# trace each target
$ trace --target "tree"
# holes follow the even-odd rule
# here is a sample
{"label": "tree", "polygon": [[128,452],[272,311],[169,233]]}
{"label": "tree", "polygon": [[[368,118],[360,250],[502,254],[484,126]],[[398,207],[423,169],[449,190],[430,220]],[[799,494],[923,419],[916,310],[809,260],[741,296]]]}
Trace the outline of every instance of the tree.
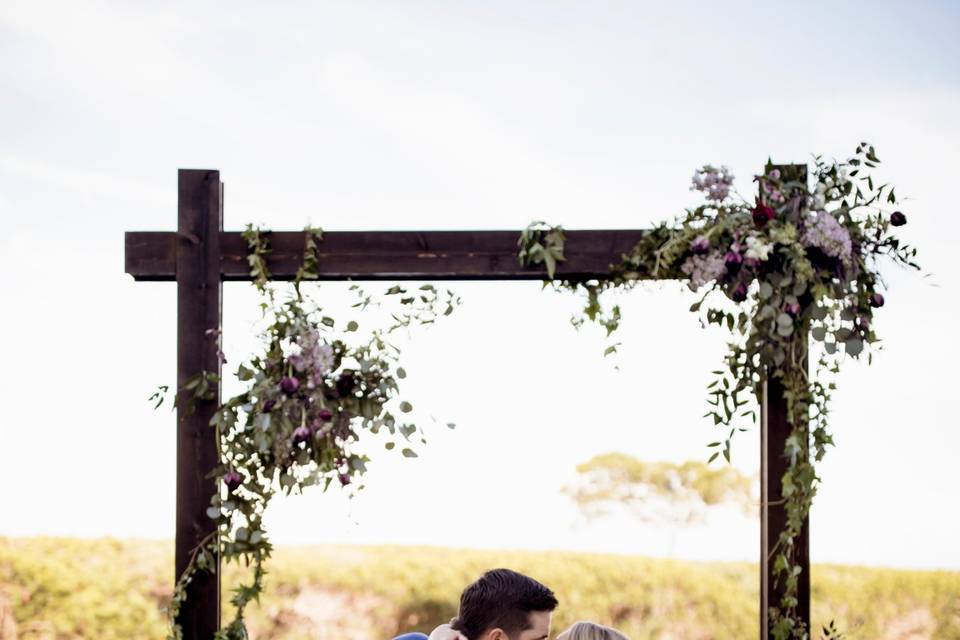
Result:
{"label": "tree", "polygon": [[740,507],[746,514],[755,505],[752,479],[730,466],[712,467],[702,461],[686,461],[681,463],[644,461],[627,454],[615,452],[596,456],[577,466],[577,479],[563,490],[573,498],[587,518],[592,519],[625,509],[641,521],[653,525],[665,524],[672,527],[671,548],[679,528],[703,522],[710,508],[726,505]]}

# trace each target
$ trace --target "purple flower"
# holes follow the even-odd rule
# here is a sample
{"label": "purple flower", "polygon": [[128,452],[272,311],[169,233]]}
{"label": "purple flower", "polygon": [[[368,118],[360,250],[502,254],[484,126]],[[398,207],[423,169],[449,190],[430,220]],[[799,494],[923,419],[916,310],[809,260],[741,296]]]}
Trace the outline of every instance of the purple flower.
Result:
{"label": "purple flower", "polygon": [[708,200],[721,201],[727,197],[734,180],[734,176],[727,167],[723,166],[719,168],[714,167],[710,165],[706,165],[695,172],[692,181],[691,190],[700,191],[705,193]]}
{"label": "purple flower", "polygon": [[783,308],[784,312],[792,316],[796,317],[800,312],[801,308],[799,303],[795,302],[784,304]]}
{"label": "purple flower", "polygon": [[807,227],[801,241],[808,247],[814,247],[820,249],[825,255],[843,260],[850,259],[852,252],[852,242],[848,231],[836,219],[833,215],[824,211],[816,212],[814,220]]}
{"label": "purple flower", "polygon": [[262,412],[269,413],[274,407],[277,402],[273,399],[268,399],[263,403]]}
{"label": "purple flower", "polygon": [[231,470],[224,475],[223,479],[226,486],[231,493],[241,486],[243,479],[242,475],[235,470]]}
{"label": "purple flower", "polygon": [[890,225],[897,227],[905,225],[907,222],[906,216],[900,211],[896,211],[890,215]]}
{"label": "purple flower", "polygon": [[299,387],[300,383],[298,379],[294,377],[288,376],[281,379],[280,384],[280,388],[283,393],[290,395],[294,393]]}
{"label": "purple flower", "polygon": [[312,436],[312,432],[307,426],[301,426],[294,430],[293,435],[293,443],[298,444],[303,442],[307,442]]}
{"label": "purple flower", "polygon": [[338,478],[342,486],[346,486],[351,483],[351,479],[348,473],[340,473]]}
{"label": "purple flower", "polygon": [[767,205],[758,202],[752,211],[752,217],[755,224],[758,228],[762,228],[771,220],[775,217],[775,212],[773,208]]}
{"label": "purple flower", "polygon": [[883,306],[885,302],[884,296],[879,293],[874,293],[870,298],[870,305],[875,308],[879,308]]}
{"label": "purple flower", "polygon": [[733,301],[738,303],[746,300],[747,294],[747,285],[741,281],[731,293],[730,297]]}
{"label": "purple flower", "polygon": [[318,416],[320,421],[325,422],[330,422],[333,417],[333,413],[330,409],[326,408],[322,408],[319,412]]}
{"label": "purple flower", "polygon": [[698,255],[706,254],[710,248],[710,243],[709,239],[703,236],[699,236],[693,240],[691,244],[691,250],[693,254]]}
{"label": "purple flower", "polygon": [[333,368],[334,360],[334,352],[332,346],[321,342],[322,336],[315,327],[309,327],[298,335],[295,341],[295,346],[300,350],[289,357],[289,362],[298,373],[306,373],[306,384],[308,389],[313,389],[322,384],[325,375]]}
{"label": "purple flower", "polygon": [[705,255],[694,255],[689,257],[681,267],[681,271],[689,277],[692,285],[697,288],[722,277],[724,270],[724,264],[722,258],[717,254]]}
{"label": "purple flower", "polygon": [[356,383],[355,377],[351,371],[346,371],[341,374],[336,383],[336,388],[339,395],[343,397],[350,395],[354,388]]}
{"label": "purple flower", "polygon": [[730,250],[724,255],[724,263],[727,269],[733,271],[739,268],[743,262],[743,257],[739,252]]}

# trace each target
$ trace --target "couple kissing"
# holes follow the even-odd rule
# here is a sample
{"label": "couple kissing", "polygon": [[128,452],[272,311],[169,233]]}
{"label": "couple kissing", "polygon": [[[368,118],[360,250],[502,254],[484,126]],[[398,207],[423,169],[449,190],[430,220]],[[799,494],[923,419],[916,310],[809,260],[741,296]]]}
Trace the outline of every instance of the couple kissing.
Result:
{"label": "couple kissing", "polygon": [[[552,614],[558,605],[558,600],[550,589],[534,579],[512,570],[500,568],[489,571],[464,589],[461,595],[458,616],[449,623],[439,626],[428,636],[421,633],[407,633],[393,640],[549,640],[551,627]],[[611,628],[591,622],[578,622],[557,636],[555,640],[629,640],[626,635]]]}

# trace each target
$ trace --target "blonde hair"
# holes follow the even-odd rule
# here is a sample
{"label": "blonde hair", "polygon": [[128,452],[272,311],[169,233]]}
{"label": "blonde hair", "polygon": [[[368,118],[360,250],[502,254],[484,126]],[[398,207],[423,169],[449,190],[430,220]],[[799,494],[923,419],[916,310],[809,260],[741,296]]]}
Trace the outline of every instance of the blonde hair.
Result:
{"label": "blonde hair", "polygon": [[574,624],[568,629],[558,636],[556,640],[630,640],[627,636],[617,630],[594,623],[581,621]]}

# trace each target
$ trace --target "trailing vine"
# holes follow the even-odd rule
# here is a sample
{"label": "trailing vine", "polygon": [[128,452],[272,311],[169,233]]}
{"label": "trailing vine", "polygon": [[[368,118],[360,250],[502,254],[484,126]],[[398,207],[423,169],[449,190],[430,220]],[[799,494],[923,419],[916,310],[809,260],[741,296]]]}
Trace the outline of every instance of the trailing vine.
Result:
{"label": "trailing vine", "polygon": [[[293,291],[284,296],[272,286],[268,260],[271,251],[268,233],[249,225],[243,233],[247,243],[251,279],[261,295],[261,307],[266,325],[261,335],[263,350],[238,367],[235,374],[246,390],[222,402],[209,422],[216,434],[220,464],[208,474],[216,479],[217,491],[212,495],[207,512],[217,529],[196,547],[186,569],[176,582],[169,610],[171,640],[180,640],[183,632],[175,621],[187,596],[187,587],[197,573],[215,568],[218,554],[224,562],[243,562],[252,572],[252,580],[235,588],[231,601],[236,611],[232,621],[214,635],[216,640],[245,640],[245,608],[262,594],[266,562],[273,551],[262,519],[274,495],[299,493],[313,485],[327,491],[332,485],[351,492],[363,488],[357,481],[365,472],[370,458],[355,452],[356,444],[379,436],[386,450],[398,450],[403,457],[416,458],[416,447],[426,443],[423,431],[411,419],[412,403],[400,398],[399,381],[407,376],[399,361],[400,351],[389,339],[398,330],[430,324],[443,315],[449,315],[461,301],[454,293],[426,284],[413,291],[401,286],[390,287],[381,303],[354,284],[350,288],[356,297],[352,307],[357,313],[372,305],[392,303],[389,325],[361,334],[357,321],[338,322],[301,290],[301,282],[318,278],[317,248],[323,237],[320,228],[306,228],[303,263],[295,276]],[[193,411],[196,401],[214,399],[219,379],[215,373],[203,371],[188,379],[181,389],[188,411]],[[163,386],[150,399],[163,400]],[[211,329],[219,344],[220,334]]]}
{"label": "trailing vine", "polygon": [[[760,400],[765,384],[779,384],[783,389],[791,431],[783,453],[789,465],[782,479],[786,524],[772,551],[774,577],[784,586],[782,599],[768,610],[771,633],[776,640],[804,639],[810,636],[798,613],[798,582],[801,572],[795,544],[820,483],[815,467],[833,441],[828,422],[829,404],[836,374],[844,357],[871,359],[875,342],[874,311],[885,304],[879,266],[880,258],[917,270],[916,251],[893,235],[892,228],[906,224],[906,215],[894,209],[898,202],[893,185],[876,185],[869,171],[880,163],[873,146],[863,142],[846,162],[828,162],[818,155],[813,160],[811,189],[806,166],[766,167],[764,174],[756,177],[760,196],[752,203],[733,190],[733,174],[725,167],[704,166],[694,174],[692,189],[704,193],[705,202],[674,221],[656,226],[600,280],[582,281],[554,277],[555,266],[546,257],[563,262],[563,229],[536,222],[521,236],[518,258],[526,267],[545,264],[554,287],[585,293],[583,312],[573,323],[596,322],[612,334],[620,325],[620,307],[603,304],[602,294],[610,289],[630,290],[642,281],[652,279],[685,279],[700,299],[691,306],[704,324],[725,327],[731,334],[728,352],[708,388],[709,416],[725,437],[709,444],[711,461],[721,455],[729,462],[733,436],[756,418],[753,401]],[[808,362],[808,336],[814,340],[812,374]],[[833,627],[823,633],[838,638]]]}

